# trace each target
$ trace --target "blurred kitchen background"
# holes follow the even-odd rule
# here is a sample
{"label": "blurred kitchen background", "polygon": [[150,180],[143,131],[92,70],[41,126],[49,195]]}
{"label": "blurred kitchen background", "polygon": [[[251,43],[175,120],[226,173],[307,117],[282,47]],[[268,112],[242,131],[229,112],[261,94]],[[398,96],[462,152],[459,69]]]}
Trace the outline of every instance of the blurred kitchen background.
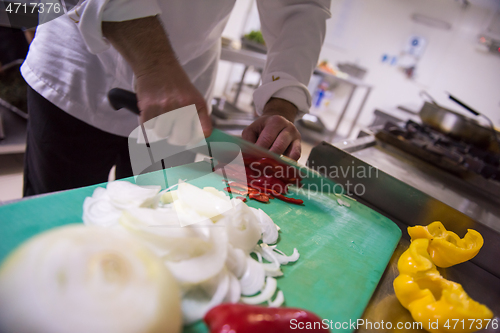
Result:
{"label": "blurred kitchen background", "polygon": [[[500,127],[500,0],[333,0],[331,9],[332,17],[327,23],[327,32],[319,63],[308,86],[314,101],[309,115],[296,122],[303,137],[303,155],[300,161],[304,165],[312,148],[324,141],[334,143],[370,134],[370,130],[384,125],[389,121],[395,123],[419,119],[418,114],[426,102],[433,100],[440,106],[477,119],[480,124],[490,126],[484,117],[476,117],[448,97],[449,93],[490,119],[496,127]],[[223,34],[221,56],[215,89],[212,115],[215,126],[236,135],[255,118],[252,100],[253,90],[260,84],[260,74],[265,62],[266,47],[261,42],[259,15],[254,0],[238,0]],[[25,117],[22,103],[8,100],[12,94],[3,94],[0,101],[0,202],[21,197],[22,181],[22,158],[25,136]],[[13,79],[7,77],[5,69],[0,79],[4,86]]]}

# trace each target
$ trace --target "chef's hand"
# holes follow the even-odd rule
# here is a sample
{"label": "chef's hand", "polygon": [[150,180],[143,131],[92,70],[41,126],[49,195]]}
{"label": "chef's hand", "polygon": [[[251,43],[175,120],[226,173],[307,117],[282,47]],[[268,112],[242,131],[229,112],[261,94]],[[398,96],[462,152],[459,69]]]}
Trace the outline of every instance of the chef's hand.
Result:
{"label": "chef's hand", "polygon": [[152,72],[144,72],[137,75],[136,84],[136,89],[138,100],[138,106],[141,111],[140,118],[141,124],[164,113],[189,105],[195,104],[205,137],[207,137],[211,134],[212,126],[205,99],[192,83],[178,62],[162,68],[157,68]]}
{"label": "chef's hand", "polygon": [[271,98],[265,106],[261,117],[260,117],[245,129],[242,134],[243,139],[252,142],[277,154],[282,154],[296,160],[300,159],[301,151],[301,136],[293,122],[296,116],[298,111],[295,105],[285,100],[277,98]]}
{"label": "chef's hand", "polygon": [[127,60],[136,76],[136,89],[139,107],[141,111],[140,119],[142,123],[167,112],[195,103],[205,136],[209,136],[212,128],[206,102],[203,97],[194,86],[178,61],[167,36],[158,18],[154,16],[119,22],[102,22],[102,33],[121,55]]}

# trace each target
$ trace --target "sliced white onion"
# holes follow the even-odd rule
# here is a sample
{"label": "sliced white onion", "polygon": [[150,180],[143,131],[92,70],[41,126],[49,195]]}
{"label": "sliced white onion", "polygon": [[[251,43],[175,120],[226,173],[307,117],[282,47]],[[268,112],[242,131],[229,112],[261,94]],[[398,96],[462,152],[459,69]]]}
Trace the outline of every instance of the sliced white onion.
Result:
{"label": "sliced white onion", "polygon": [[250,208],[239,199],[233,199],[234,207],[223,215],[225,216],[217,223],[225,225],[229,241],[233,247],[241,249],[247,253],[250,253],[261,237],[261,230],[258,221]]}
{"label": "sliced white onion", "polygon": [[283,273],[279,265],[277,266],[273,264],[262,264],[264,268],[266,277],[267,276],[276,277],[283,276]]}
{"label": "sliced white onion", "polygon": [[245,259],[247,260],[247,265],[246,270],[240,280],[241,290],[242,295],[253,295],[262,289],[265,282],[265,272],[262,264],[256,261],[249,256]]}
{"label": "sliced white onion", "polygon": [[268,301],[268,306],[271,307],[277,307],[281,306],[284,302],[285,301],[283,292],[280,290],[279,290],[274,300],[272,301]]}
{"label": "sliced white onion", "polygon": [[161,205],[168,205],[172,203],[176,200],[178,199],[176,190],[171,190],[173,191],[163,191],[159,193],[159,197],[160,197],[159,201]]}
{"label": "sliced white onion", "polygon": [[181,328],[180,291],[175,280],[158,258],[140,244],[130,235],[102,228],[79,225],[71,225],[50,230],[30,239],[8,257],[0,269],[0,332],[61,333],[102,333],[179,332]]}
{"label": "sliced white onion", "polygon": [[161,188],[160,186],[139,186],[126,181],[115,181],[108,183],[106,188],[108,196],[110,197],[112,203],[118,208],[122,209],[141,206],[141,205],[150,206],[154,205],[154,199],[159,192]]}
{"label": "sliced white onion", "polygon": [[277,287],[277,280],[272,277],[267,277],[265,286],[261,293],[255,296],[251,297],[241,297],[240,301],[246,304],[254,305],[266,302],[266,301],[270,300],[276,291]]}
{"label": "sliced white onion", "polygon": [[202,255],[209,250],[212,246],[209,238],[200,233],[200,228],[180,227],[177,214],[174,209],[156,210],[138,207],[124,211],[120,221],[122,227],[136,236],[157,255],[163,259],[176,262],[188,259]]}
{"label": "sliced white onion", "polygon": [[169,261],[165,261],[165,263],[180,284],[195,284],[203,282],[217,275],[224,267],[227,256],[227,235],[224,229],[216,226],[211,227],[204,227],[209,229],[210,235],[210,247],[204,254],[188,259],[177,262]]}
{"label": "sliced white onion", "polygon": [[210,221],[210,217],[200,215],[197,211],[193,210],[191,206],[181,200],[175,200],[173,203],[173,207],[178,215],[179,221],[180,226],[184,227],[189,226],[206,224],[206,222]]}
{"label": "sliced white onion", "polygon": [[183,294],[181,305],[183,313],[183,318],[184,324],[190,324],[200,319],[213,307],[222,303],[229,291],[230,287],[230,276],[227,271],[223,271],[210,280],[198,285],[192,286],[186,290]]}
{"label": "sliced white onion", "polygon": [[118,221],[121,215],[121,210],[115,207],[111,202],[104,188],[98,187],[94,192],[93,197],[88,197],[84,200],[83,209],[83,217],[82,217],[84,224],[105,227],[112,227],[118,225]]}
{"label": "sliced white onion", "polygon": [[228,244],[228,253],[225,265],[230,272],[234,274],[237,278],[241,278],[246,270],[247,264],[246,255],[243,250],[234,247],[230,244]]}
{"label": "sliced white onion", "polygon": [[240,283],[236,277],[233,274],[229,273],[230,280],[229,289],[227,294],[223,302],[236,303],[238,302],[241,296],[241,287]]}
{"label": "sliced white onion", "polygon": [[343,194],[342,196],[345,198],[346,198],[353,201],[357,201],[357,200],[353,198],[348,196],[348,195]]}
{"label": "sliced white onion", "polygon": [[272,244],[276,243],[279,235],[277,230],[279,230],[277,226],[267,214],[261,209],[251,208],[258,220],[261,228],[262,236],[262,241],[268,244]]}
{"label": "sliced white onion", "polygon": [[346,202],[339,198],[338,200],[337,198],[337,201],[340,206],[344,206],[349,208],[350,206],[350,204]]}
{"label": "sliced white onion", "polygon": [[216,217],[217,216],[232,209],[232,206],[229,200],[229,197],[223,198],[207,191],[205,191],[195,186],[188,183],[183,182],[179,183],[177,193],[179,200],[183,201],[189,208],[195,211],[199,214],[208,218]]}
{"label": "sliced white onion", "polygon": [[282,252],[277,249],[274,249],[274,251],[279,251],[281,254],[276,255],[276,257],[280,263],[281,264],[283,265],[288,264],[288,263],[297,261],[300,257],[300,255],[297,249],[295,247],[292,254],[293,255],[287,256]]}
{"label": "sliced white onion", "polygon": [[228,196],[222,191],[220,191],[213,187],[204,187],[203,190],[213,194],[225,200],[227,200]]}
{"label": "sliced white onion", "polygon": [[[86,223],[116,228],[134,235],[142,243],[163,260],[183,289],[184,296],[182,303],[184,322],[190,323],[200,319],[212,307],[224,302],[237,302],[242,295],[253,296],[241,298],[252,305],[268,301],[271,306],[279,306],[285,301],[281,290],[271,302],[276,289],[276,281],[273,277],[282,276],[281,265],[297,260],[300,256],[296,248],[290,257],[269,244],[277,243],[279,228],[263,210],[251,208],[238,199],[230,199],[227,194],[212,187],[201,189],[182,181],[166,190],[160,192],[158,187],[142,187],[125,182],[117,181],[108,184],[107,189],[98,187],[91,198],[87,198],[84,204],[84,219]],[[251,251],[257,255],[258,262],[250,256]],[[257,245],[260,238],[264,243]]]}
{"label": "sliced white onion", "polygon": [[[274,246],[270,246],[266,244],[262,243],[259,247],[260,247],[263,257],[267,260],[271,262],[277,261],[280,265],[284,265],[290,262],[294,262],[298,260],[300,256],[298,251],[295,247],[291,256],[287,256],[281,251]],[[254,250],[259,251],[258,246]]]}

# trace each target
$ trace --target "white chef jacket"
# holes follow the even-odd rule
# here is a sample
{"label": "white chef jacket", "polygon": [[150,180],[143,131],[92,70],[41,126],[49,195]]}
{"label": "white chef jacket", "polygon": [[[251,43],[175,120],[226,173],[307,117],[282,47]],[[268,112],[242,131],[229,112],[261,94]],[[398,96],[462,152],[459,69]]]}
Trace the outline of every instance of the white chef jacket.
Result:
{"label": "white chef jacket", "polygon": [[[134,91],[134,74],[124,59],[102,35],[101,21],[122,21],[158,15],[168,35],[180,63],[195,86],[210,105],[220,52],[220,38],[236,0],[86,0],[79,6],[62,16],[39,26],[21,71],[28,84],[46,99],[73,116],[101,130],[126,137],[138,124],[138,117],[127,110],[116,111],[112,109],[106,97],[109,90],[116,87]],[[262,77],[262,84],[254,93],[254,100],[257,112],[261,113],[268,100],[272,97],[282,98],[296,105],[300,112],[308,112],[311,102],[311,98],[306,86],[317,62],[326,27],[326,19],[330,17],[330,0],[257,0],[262,30],[268,49],[267,61]]]}

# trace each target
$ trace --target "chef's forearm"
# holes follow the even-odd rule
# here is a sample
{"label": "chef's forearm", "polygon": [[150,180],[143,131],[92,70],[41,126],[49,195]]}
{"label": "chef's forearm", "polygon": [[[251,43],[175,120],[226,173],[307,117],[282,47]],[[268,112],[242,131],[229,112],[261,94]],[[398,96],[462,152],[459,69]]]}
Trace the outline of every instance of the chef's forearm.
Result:
{"label": "chef's forearm", "polygon": [[136,77],[135,86],[140,112],[140,122],[144,123],[167,112],[191,105],[195,105],[204,134],[209,137],[211,130],[211,122],[205,99],[193,84],[176,57],[167,35],[157,17],[150,16],[143,18],[119,22],[102,21],[102,33],[130,65]]}
{"label": "chef's forearm", "polygon": [[125,59],[129,63],[137,77],[154,73],[161,73],[163,70],[173,66],[178,68],[180,65],[170,44],[168,37],[159,20],[156,16],[152,16],[138,19],[120,22],[102,22],[102,33],[106,38]]}

